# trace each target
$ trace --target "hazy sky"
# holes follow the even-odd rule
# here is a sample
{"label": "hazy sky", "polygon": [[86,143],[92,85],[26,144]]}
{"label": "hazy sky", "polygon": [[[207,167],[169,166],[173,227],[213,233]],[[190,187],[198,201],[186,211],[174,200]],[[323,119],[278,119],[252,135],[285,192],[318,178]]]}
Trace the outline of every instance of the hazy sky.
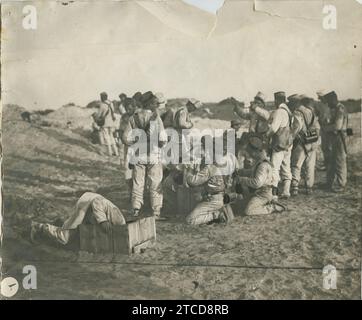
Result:
{"label": "hazy sky", "polygon": [[25,4],[20,2],[3,4],[2,65],[3,103],[16,103],[30,109],[55,108],[69,102],[85,105],[89,101],[96,99],[101,91],[107,91],[112,99],[116,99],[119,93],[124,92],[130,95],[137,91],[151,90],[164,92],[167,97],[193,97],[205,101],[219,101],[230,95],[247,102],[261,89],[270,100],[274,91],[285,90],[287,94],[302,93],[314,95],[316,90],[323,89],[336,90],[341,98],[359,98],[361,94],[362,5],[352,0],[327,1],[336,5],[338,21],[337,30],[323,30],[322,25],[322,1],[267,1],[256,3],[257,12],[253,11],[253,1],[227,0],[216,16],[186,4],[180,0],[167,1],[160,1],[84,1],[63,5],[59,2],[41,1],[32,3],[37,9],[38,21],[37,30],[24,30],[22,26],[22,9]]}

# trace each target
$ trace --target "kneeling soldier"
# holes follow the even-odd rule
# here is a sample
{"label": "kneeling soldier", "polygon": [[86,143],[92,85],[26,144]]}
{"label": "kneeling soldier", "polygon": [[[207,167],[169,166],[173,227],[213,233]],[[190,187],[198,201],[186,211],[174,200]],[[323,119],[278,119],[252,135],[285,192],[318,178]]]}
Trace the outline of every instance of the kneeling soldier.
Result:
{"label": "kneeling soldier", "polygon": [[230,223],[233,219],[233,215],[231,211],[223,210],[224,204],[224,195],[229,183],[229,179],[235,168],[231,167],[236,165],[236,161],[230,161],[225,149],[222,159],[224,163],[220,164],[216,163],[216,157],[214,157],[214,162],[211,164],[205,164],[200,170],[196,172],[189,170],[186,171],[185,175],[186,183],[191,187],[203,186],[202,200],[186,218],[187,224],[195,225],[206,224],[212,221]]}
{"label": "kneeling soldier", "polygon": [[[260,215],[269,214],[275,212],[281,212],[287,209],[284,206],[273,200],[272,188],[273,174],[273,169],[271,164],[267,158],[267,155],[261,138],[254,136],[249,139],[248,145],[245,150],[246,154],[254,160],[254,166],[250,169],[242,169],[238,171],[239,175],[249,175],[249,177],[244,176],[238,177],[237,192],[241,194],[241,187],[243,190],[243,195],[248,202],[245,211],[245,215]],[[244,192],[246,187],[249,192]]]}

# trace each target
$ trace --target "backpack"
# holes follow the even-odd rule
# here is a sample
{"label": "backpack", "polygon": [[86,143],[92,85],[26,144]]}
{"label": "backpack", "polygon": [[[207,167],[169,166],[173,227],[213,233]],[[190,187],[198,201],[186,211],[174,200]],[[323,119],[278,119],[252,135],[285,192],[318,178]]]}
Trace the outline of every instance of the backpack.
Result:
{"label": "backpack", "polygon": [[308,124],[305,114],[301,110],[297,110],[302,114],[306,128],[306,132],[301,132],[299,133],[299,137],[300,141],[304,144],[309,144],[317,142],[319,138],[318,130],[314,127],[315,123],[315,116],[314,112],[311,108],[305,107],[308,108],[312,113],[312,119],[310,124]]}
{"label": "backpack", "polygon": [[165,128],[174,127],[172,128],[178,129],[180,128],[179,121],[180,113],[183,108],[177,107],[170,107],[162,116],[161,118],[163,122]]}
{"label": "backpack", "polygon": [[293,138],[291,133],[292,117],[290,113],[286,109],[282,107],[283,110],[288,113],[289,121],[289,125],[285,127],[281,128],[279,128],[277,132],[273,135],[272,139],[271,144],[272,149],[277,152],[282,151],[288,150],[289,148],[293,143]]}
{"label": "backpack", "polygon": [[107,116],[109,113],[110,110],[111,112],[111,113],[113,121],[117,120],[116,119],[114,115],[114,112],[111,106],[111,103],[105,101],[104,103],[107,104],[108,108],[107,112],[101,117],[96,120],[96,124],[100,127],[103,127],[105,123],[105,120]]}

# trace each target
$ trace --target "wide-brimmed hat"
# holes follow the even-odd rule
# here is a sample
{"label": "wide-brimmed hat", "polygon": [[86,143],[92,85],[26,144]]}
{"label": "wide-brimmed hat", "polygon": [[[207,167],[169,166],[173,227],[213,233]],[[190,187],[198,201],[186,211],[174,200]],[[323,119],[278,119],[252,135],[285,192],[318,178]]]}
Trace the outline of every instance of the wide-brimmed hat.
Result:
{"label": "wide-brimmed hat", "polygon": [[198,109],[202,106],[202,102],[196,99],[192,98],[190,98],[187,103],[192,105],[197,109]]}
{"label": "wide-brimmed hat", "polygon": [[262,138],[256,135],[251,135],[248,137],[248,141],[246,146],[246,150],[258,151],[262,151],[263,150],[265,146]]}

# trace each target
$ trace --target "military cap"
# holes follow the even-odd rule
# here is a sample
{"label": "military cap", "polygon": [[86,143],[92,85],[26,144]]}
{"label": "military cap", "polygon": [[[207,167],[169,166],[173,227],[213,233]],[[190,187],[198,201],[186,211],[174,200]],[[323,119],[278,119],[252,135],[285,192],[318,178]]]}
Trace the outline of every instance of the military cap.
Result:
{"label": "military cap", "polygon": [[141,102],[145,105],[146,105],[152,101],[155,97],[152,91],[148,91],[146,92],[142,95]]}
{"label": "military cap", "polygon": [[260,151],[262,151],[264,147],[263,141],[261,137],[255,135],[251,135],[249,138],[248,144],[247,145],[247,149],[255,150]]}
{"label": "military cap", "polygon": [[337,99],[337,95],[335,91],[330,91],[332,92],[329,92],[322,97],[326,100],[335,100]]}
{"label": "military cap", "polygon": [[320,98],[324,96],[329,92],[323,89],[316,92],[316,93],[319,99]]}
{"label": "military cap", "polygon": [[138,92],[135,93],[132,98],[139,101],[142,99],[142,93],[138,91]]}
{"label": "military cap", "polygon": [[294,94],[287,97],[288,101],[299,101],[301,99],[299,94]]}
{"label": "military cap", "polygon": [[281,98],[286,98],[286,93],[283,91],[279,91],[274,93],[274,98],[275,100]]}

